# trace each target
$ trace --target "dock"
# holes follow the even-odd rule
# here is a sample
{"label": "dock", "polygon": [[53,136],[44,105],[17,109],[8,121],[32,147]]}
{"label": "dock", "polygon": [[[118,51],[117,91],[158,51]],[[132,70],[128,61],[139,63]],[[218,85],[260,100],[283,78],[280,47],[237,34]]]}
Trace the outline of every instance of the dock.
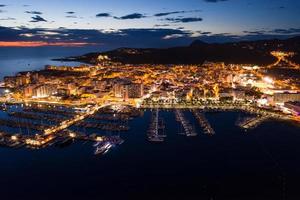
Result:
{"label": "dock", "polygon": [[244,129],[250,129],[254,128],[258,126],[266,120],[270,118],[268,115],[264,115],[262,116],[258,116],[250,118],[247,118],[239,123],[238,122],[238,126],[239,126]]}
{"label": "dock", "polygon": [[33,135],[9,134],[8,133],[0,132],[0,146],[8,147],[13,148],[19,148],[23,147],[31,149],[39,149],[48,147],[53,145],[54,144],[63,144],[69,142],[67,141],[72,141],[79,140],[77,141],[98,142],[103,142],[107,141],[111,142],[115,144],[120,144],[124,142],[125,141],[118,136],[103,136],[96,134],[90,134],[90,135],[78,132],[76,132],[68,130],[65,130],[58,133],[54,136],[54,135],[47,136]]}
{"label": "dock", "polygon": [[152,116],[150,124],[147,135],[148,141],[153,142],[163,142],[166,135],[164,133],[164,125],[162,124],[160,124],[159,117],[159,111],[157,108]]}
{"label": "dock", "polygon": [[183,134],[189,137],[192,136],[197,136],[197,133],[194,128],[190,123],[184,116],[183,112],[181,110],[177,109],[175,111],[175,115],[176,121],[180,122],[180,123],[184,130],[184,133],[180,133],[178,134]]}
{"label": "dock", "polygon": [[215,133],[214,129],[212,127],[209,122],[206,118],[203,112],[198,111],[200,110],[193,109],[192,112],[195,117],[199,123],[199,124],[203,130],[205,134],[210,135],[214,135]]}

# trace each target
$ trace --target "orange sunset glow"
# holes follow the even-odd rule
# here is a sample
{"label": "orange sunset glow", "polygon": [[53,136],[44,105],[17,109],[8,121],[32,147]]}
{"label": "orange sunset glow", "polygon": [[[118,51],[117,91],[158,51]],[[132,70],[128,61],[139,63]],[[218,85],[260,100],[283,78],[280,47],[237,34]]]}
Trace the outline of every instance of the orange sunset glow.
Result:
{"label": "orange sunset glow", "polygon": [[88,45],[94,45],[93,43],[75,42],[52,42],[34,41],[0,41],[0,47],[33,47],[50,46],[56,46],[73,47],[78,47]]}

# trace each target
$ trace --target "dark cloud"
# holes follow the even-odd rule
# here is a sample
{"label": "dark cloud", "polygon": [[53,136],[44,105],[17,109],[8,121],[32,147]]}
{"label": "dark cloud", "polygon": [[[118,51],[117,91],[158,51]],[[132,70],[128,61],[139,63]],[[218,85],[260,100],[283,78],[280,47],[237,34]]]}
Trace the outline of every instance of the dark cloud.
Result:
{"label": "dark cloud", "polygon": [[42,15],[43,13],[39,11],[27,11],[24,13],[37,15]]}
{"label": "dark cloud", "polygon": [[154,27],[167,27],[171,25],[169,24],[158,24],[154,25]]}
{"label": "dark cloud", "polygon": [[143,14],[139,13],[131,13],[133,14],[129,14],[121,17],[115,17],[113,18],[123,20],[130,19],[139,19],[147,17]]}
{"label": "dark cloud", "polygon": [[300,33],[300,28],[292,28],[288,29],[290,32],[291,33]]}
{"label": "dark cloud", "polygon": [[33,19],[29,22],[34,22],[32,23],[39,22],[47,22],[47,20],[46,20],[40,16],[38,15],[31,17]]}
{"label": "dark cloud", "polygon": [[180,18],[167,18],[164,20],[170,21],[176,23],[185,23],[196,22],[203,21],[203,19],[199,17],[184,17]]}
{"label": "dark cloud", "polygon": [[4,21],[9,20],[16,20],[16,18],[6,17],[8,18],[0,18],[0,20]]}
{"label": "dark cloud", "polygon": [[146,48],[155,47],[162,47],[181,46],[190,44],[194,40],[199,39],[203,41],[211,43],[234,42],[244,40],[273,39],[271,38],[285,39],[293,36],[300,35],[300,33],[295,31],[300,31],[300,29],[296,28],[286,29],[295,32],[295,34],[274,34],[267,32],[264,34],[259,33],[255,35],[254,31],[250,32],[250,31],[243,35],[235,35],[224,33],[214,34],[210,32],[198,31],[195,32],[183,29],[161,28],[135,29],[124,29],[116,30],[112,29],[108,30],[76,29],[69,29],[61,27],[57,29],[29,28],[23,26],[12,28],[0,26],[1,41],[43,41],[51,43],[52,42],[80,42],[101,44],[98,50],[105,50],[123,47],[142,47]]}
{"label": "dark cloud", "polygon": [[70,14],[71,15],[76,13],[72,11],[68,11],[70,12],[66,12],[66,14]]}
{"label": "dark cloud", "polygon": [[212,34],[212,32],[202,32],[199,34],[206,35]]}
{"label": "dark cloud", "polygon": [[205,2],[214,3],[227,1],[229,0],[204,0]]}
{"label": "dark cloud", "polygon": [[8,5],[2,4],[0,4],[0,7],[6,7]]}
{"label": "dark cloud", "polygon": [[95,16],[98,17],[111,17],[111,14],[109,13],[99,13]]}
{"label": "dark cloud", "polygon": [[[189,38],[189,32],[187,31],[174,29],[160,28],[138,29],[105,30],[99,30],[71,29],[61,28],[49,30],[49,29],[36,28],[32,29],[24,27],[11,28],[5,27],[0,26],[0,30],[1,40],[6,41],[34,41],[57,42],[56,38],[60,38],[59,42],[66,42],[70,41],[75,42],[79,42],[94,43],[101,44],[101,49],[112,49],[120,47],[166,47],[178,45],[184,45],[191,42],[193,39]],[[174,39],[164,40],[163,38],[167,36]],[[180,38],[176,38],[175,35],[180,35]]]}
{"label": "dark cloud", "polygon": [[77,16],[73,15],[70,15],[66,16],[66,18],[77,18]]}
{"label": "dark cloud", "polygon": [[249,34],[254,35],[252,34],[256,35],[260,35],[265,34],[265,31],[264,30],[260,30],[258,31],[243,31],[243,33]]}
{"label": "dark cloud", "polygon": [[155,17],[159,17],[175,14],[187,13],[194,12],[201,12],[201,10],[192,10],[188,11],[180,11],[166,12],[158,13],[154,14]]}
{"label": "dark cloud", "polygon": [[291,28],[287,29],[276,29],[269,31],[270,33],[281,34],[293,34],[300,33],[300,28]]}
{"label": "dark cloud", "polygon": [[169,15],[174,14],[184,13],[184,11],[174,11],[172,12],[167,12],[154,14],[155,17],[160,17]]}

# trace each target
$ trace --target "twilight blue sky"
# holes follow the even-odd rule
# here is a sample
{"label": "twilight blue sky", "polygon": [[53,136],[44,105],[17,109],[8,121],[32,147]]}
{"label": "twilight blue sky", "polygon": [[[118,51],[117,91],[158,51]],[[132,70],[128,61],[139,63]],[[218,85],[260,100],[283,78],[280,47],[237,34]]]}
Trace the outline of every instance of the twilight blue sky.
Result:
{"label": "twilight blue sky", "polygon": [[0,0],[0,42],[30,41],[41,41],[60,44],[65,43],[94,43],[116,47],[125,45],[130,46],[150,47],[183,45],[195,39],[201,39],[208,42],[220,42],[272,38],[285,38],[300,34],[300,0],[294,0],[75,0]]}

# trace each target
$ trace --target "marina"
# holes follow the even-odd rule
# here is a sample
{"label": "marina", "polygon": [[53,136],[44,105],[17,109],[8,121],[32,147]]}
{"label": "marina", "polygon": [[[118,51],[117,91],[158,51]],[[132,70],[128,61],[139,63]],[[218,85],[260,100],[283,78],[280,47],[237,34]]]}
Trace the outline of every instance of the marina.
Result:
{"label": "marina", "polygon": [[195,117],[199,123],[199,124],[202,128],[205,134],[210,135],[214,135],[215,133],[215,132],[206,118],[203,112],[198,111],[200,110],[193,109],[192,112]]}
{"label": "marina", "polygon": [[247,118],[238,123],[238,127],[239,126],[244,129],[246,130],[247,129],[252,129],[258,126],[264,122],[265,121],[269,119],[270,117],[268,115],[258,116],[260,115],[253,117],[251,117]]}
{"label": "marina", "polygon": [[41,113],[48,114],[59,115],[69,117],[74,116],[76,113],[74,111],[66,110],[45,108],[37,108],[39,107],[31,108],[26,107],[25,106],[24,111],[28,112],[37,113]]}
{"label": "marina", "polygon": [[165,128],[162,120],[159,120],[159,111],[160,110],[156,109],[155,110],[152,114],[151,121],[148,130],[147,135],[148,141],[153,142],[164,142],[167,135],[166,136],[164,130]]}
{"label": "marina", "polygon": [[175,114],[176,121],[180,123],[181,127],[183,127],[184,132],[180,132],[177,134],[184,135],[190,137],[197,136],[197,133],[195,129],[191,124],[184,116],[183,112],[179,109],[174,110]]}
{"label": "marina", "polygon": [[77,140],[89,142],[96,143],[110,142],[111,144],[120,145],[125,141],[118,136],[105,136],[94,134],[86,134],[78,132],[74,132],[69,130],[66,130],[61,132],[54,136],[50,136],[44,137],[36,135],[34,136],[25,135],[17,134],[8,134],[0,131],[0,145],[4,147],[17,148],[25,147],[31,149],[38,149],[45,148],[49,147],[53,145],[61,147],[65,146]]}
{"label": "marina", "polygon": [[73,125],[77,127],[92,128],[101,130],[112,131],[128,131],[129,129],[129,127],[125,125],[116,123],[106,123],[102,122],[98,123],[94,122],[79,122]]}
{"label": "marina", "polygon": [[27,128],[39,131],[41,131],[50,127],[49,125],[43,125],[39,123],[30,122],[18,121],[11,119],[0,119],[0,126],[5,126],[15,128]]}
{"label": "marina", "polygon": [[41,120],[50,122],[59,123],[66,117],[60,116],[53,116],[45,114],[30,113],[24,112],[9,112],[8,115],[12,117],[18,118],[29,119],[41,121]]}
{"label": "marina", "polygon": [[132,0],[102,1],[98,0],[54,0],[50,1],[24,0],[1,0],[0,5],[0,182],[1,200],[148,200],[299,200],[300,158],[300,11],[300,0],[166,0],[162,1]]}

